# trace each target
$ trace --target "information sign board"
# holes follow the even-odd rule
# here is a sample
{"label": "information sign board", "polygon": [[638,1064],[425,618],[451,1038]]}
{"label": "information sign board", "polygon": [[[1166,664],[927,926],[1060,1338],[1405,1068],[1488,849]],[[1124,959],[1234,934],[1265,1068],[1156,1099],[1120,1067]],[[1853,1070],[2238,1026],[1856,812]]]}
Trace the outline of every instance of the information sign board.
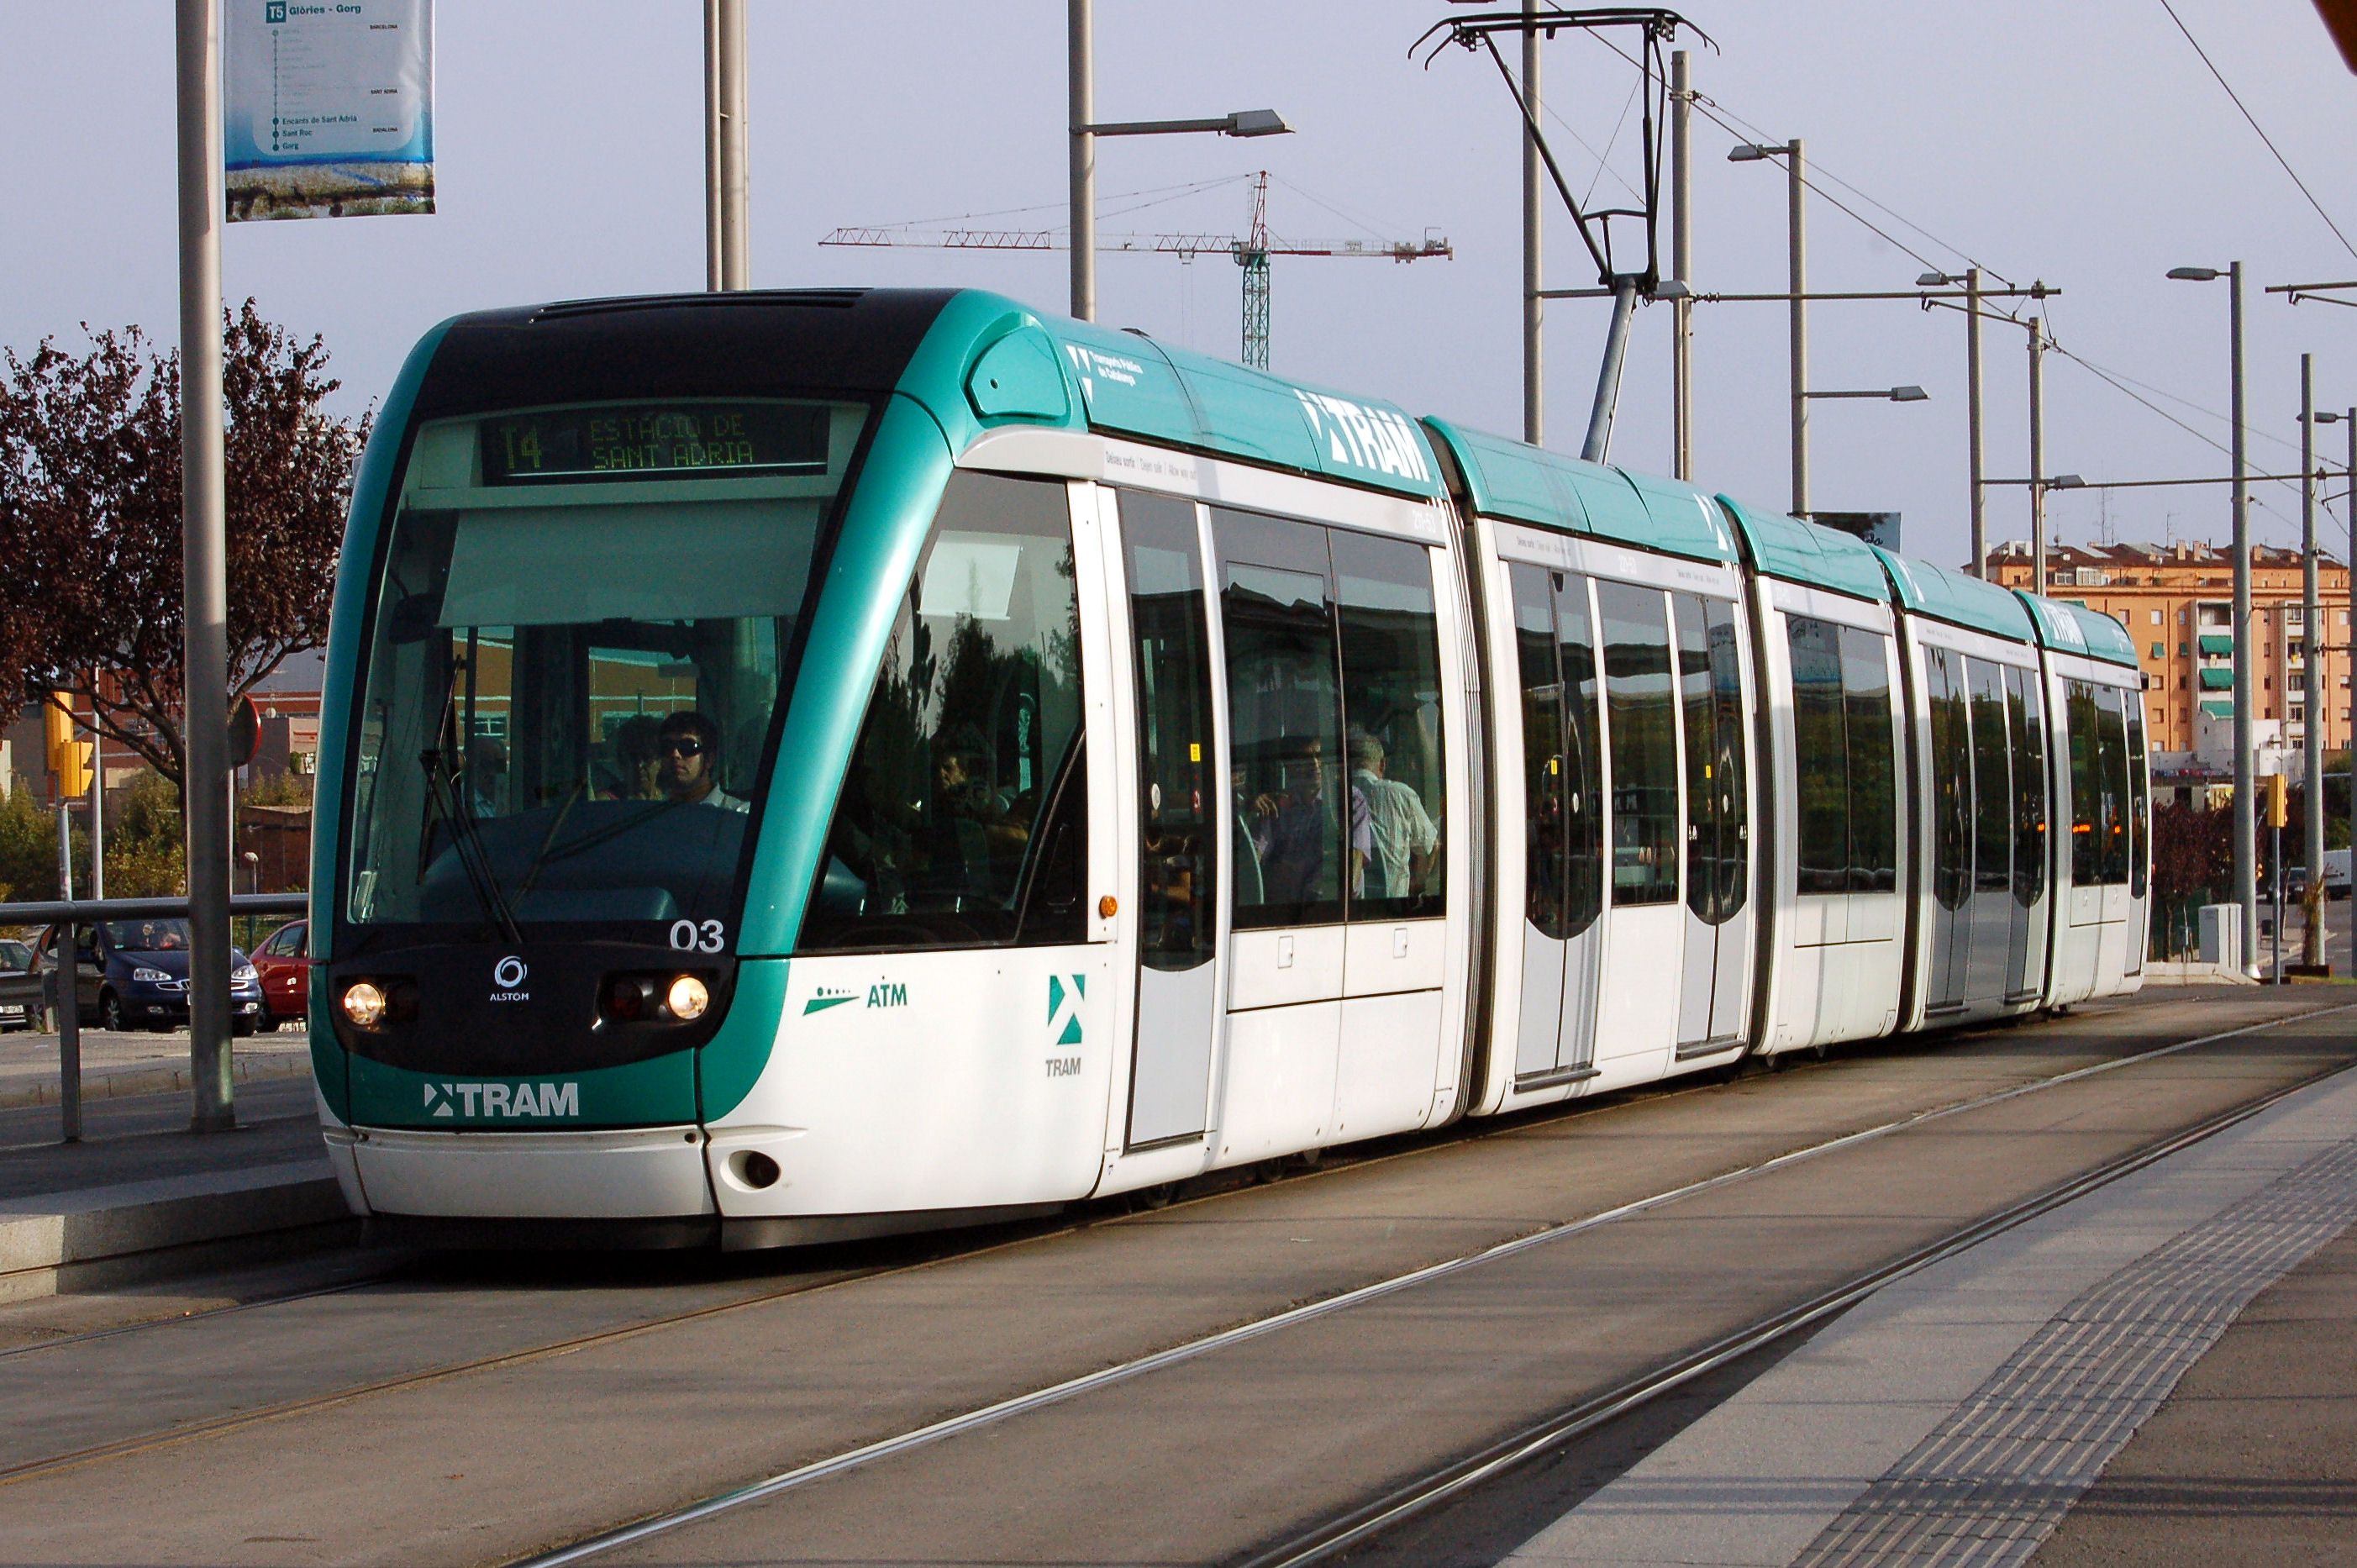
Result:
{"label": "information sign board", "polygon": [[230,221],[433,212],[432,0],[224,0],[226,61],[224,156]]}

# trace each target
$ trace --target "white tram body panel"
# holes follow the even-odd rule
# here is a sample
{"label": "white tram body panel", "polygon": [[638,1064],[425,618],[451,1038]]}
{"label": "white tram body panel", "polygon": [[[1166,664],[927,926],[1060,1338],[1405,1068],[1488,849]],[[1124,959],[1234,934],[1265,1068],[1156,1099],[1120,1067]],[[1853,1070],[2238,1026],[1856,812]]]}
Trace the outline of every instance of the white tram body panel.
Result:
{"label": "white tram body panel", "polygon": [[[1773,790],[1771,883],[1773,895],[1762,1055],[1883,1036],[1898,1027],[1906,957],[1907,895],[1904,884],[1850,854],[1842,868],[1811,866],[1803,887],[1802,811],[1813,773],[1831,769],[1835,757],[1803,754],[1801,701],[1796,698],[1795,658],[1810,660],[1802,685],[1827,683],[1840,720],[1843,816],[1854,834],[1867,813],[1849,797],[1870,763],[1882,781],[1906,779],[1904,710],[1893,699],[1902,690],[1890,607],[1804,585],[1763,577],[1754,580],[1770,776],[1795,785]],[[1896,868],[1899,845],[1910,842],[1914,814],[1906,790],[1889,790],[1889,842],[1879,847]],[[1881,722],[1882,736],[1853,737],[1861,704]],[[1828,724],[1811,723],[1810,748],[1826,748]]]}

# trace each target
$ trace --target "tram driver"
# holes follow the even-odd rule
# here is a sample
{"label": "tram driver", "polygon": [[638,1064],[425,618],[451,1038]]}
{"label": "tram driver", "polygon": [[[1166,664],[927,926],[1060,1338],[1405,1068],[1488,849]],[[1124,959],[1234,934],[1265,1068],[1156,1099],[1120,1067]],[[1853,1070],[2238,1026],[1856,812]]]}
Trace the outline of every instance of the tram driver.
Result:
{"label": "tram driver", "polygon": [[695,710],[680,710],[664,719],[657,735],[657,782],[664,797],[674,803],[707,805],[738,812],[748,811],[748,801],[721,789],[716,777],[720,734],[715,722]]}

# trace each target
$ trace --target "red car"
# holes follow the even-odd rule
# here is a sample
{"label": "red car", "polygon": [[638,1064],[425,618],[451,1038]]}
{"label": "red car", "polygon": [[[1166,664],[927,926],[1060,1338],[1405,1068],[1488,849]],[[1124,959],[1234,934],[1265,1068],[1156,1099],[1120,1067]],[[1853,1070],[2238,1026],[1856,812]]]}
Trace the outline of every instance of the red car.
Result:
{"label": "red car", "polygon": [[274,1030],[282,1021],[292,1021],[300,1026],[307,1017],[308,998],[307,920],[296,920],[278,929],[255,950],[252,961],[260,976],[265,1006],[258,1027],[264,1032]]}

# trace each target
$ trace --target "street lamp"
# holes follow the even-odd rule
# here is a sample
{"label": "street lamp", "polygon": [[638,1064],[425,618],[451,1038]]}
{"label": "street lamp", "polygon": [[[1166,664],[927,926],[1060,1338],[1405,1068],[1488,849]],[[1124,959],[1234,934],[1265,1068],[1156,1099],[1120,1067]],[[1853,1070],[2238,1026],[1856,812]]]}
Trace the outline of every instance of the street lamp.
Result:
{"label": "street lamp", "polygon": [[1103,136],[1201,133],[1244,138],[1289,134],[1292,128],[1274,110],[1243,110],[1215,118],[1096,124],[1093,110],[1092,32],[1093,0],[1069,0],[1068,24],[1071,315],[1085,321],[1095,319],[1094,138]]}
{"label": "street lamp", "polygon": [[2233,660],[2234,775],[2233,860],[2235,895],[2242,910],[2243,968],[2247,976],[2257,979],[2257,932],[2253,687],[2248,650],[2252,618],[2252,596],[2245,429],[2243,265],[2238,260],[2224,269],[2206,266],[2179,266],[2168,271],[2169,279],[2207,283],[2225,276],[2230,282],[2230,359],[2233,492],[2232,508],[2233,620]]}
{"label": "street lamp", "polygon": [[1929,393],[1920,385],[1908,384],[1883,389],[1840,391],[1807,391],[1801,394],[1808,399],[1866,399],[1889,401],[1896,403],[1914,403],[1929,401]]}
{"label": "street lamp", "polygon": [[[2350,582],[2357,587],[2357,406],[2341,413],[2319,412],[2312,416],[2316,424],[2344,423],[2348,431],[2348,467],[2344,477],[2350,484]],[[2350,803],[2352,844],[2357,844],[2357,723],[2352,723],[2349,750],[2352,757]],[[2349,639],[2346,650],[2351,671],[2357,672],[2357,608],[2350,614]],[[2314,658],[2316,631],[2310,629],[2310,657]],[[2318,801],[2323,800],[2321,781],[2316,787]],[[2357,595],[2352,595],[2352,605],[2357,607]]]}
{"label": "street lamp", "polygon": [[1796,518],[1808,516],[1806,261],[1804,207],[1805,166],[1803,141],[1796,138],[1783,145],[1740,144],[1728,152],[1728,162],[1744,163],[1785,159],[1788,174],[1788,234],[1790,310],[1792,512]]}

